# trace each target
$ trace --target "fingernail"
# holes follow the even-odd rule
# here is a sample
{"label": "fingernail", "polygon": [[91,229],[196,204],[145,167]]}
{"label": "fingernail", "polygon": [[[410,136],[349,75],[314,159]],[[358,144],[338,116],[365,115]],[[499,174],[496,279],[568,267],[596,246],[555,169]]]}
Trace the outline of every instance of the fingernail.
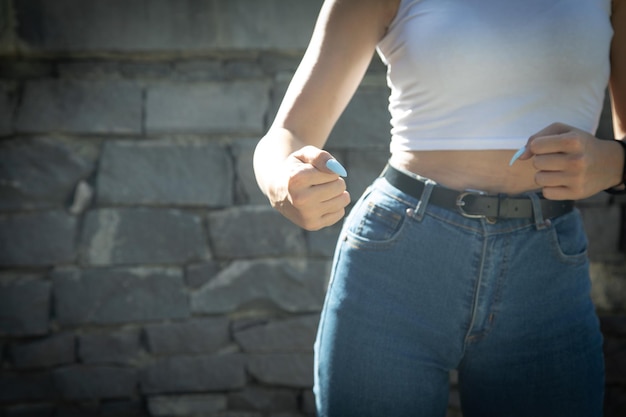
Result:
{"label": "fingernail", "polygon": [[509,163],[509,166],[512,166],[515,161],[524,153],[526,149],[526,145],[525,145],[521,148],[514,154]]}
{"label": "fingernail", "polygon": [[335,173],[341,176],[342,177],[347,177],[347,172],[346,170],[337,160],[333,159],[329,159],[326,164],[326,167]]}

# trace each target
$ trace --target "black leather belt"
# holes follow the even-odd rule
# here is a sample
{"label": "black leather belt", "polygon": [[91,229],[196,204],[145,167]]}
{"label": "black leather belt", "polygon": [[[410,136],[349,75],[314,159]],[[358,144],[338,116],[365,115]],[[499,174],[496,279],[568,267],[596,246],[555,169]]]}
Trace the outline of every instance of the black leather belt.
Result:
{"label": "black leather belt", "polygon": [[[429,199],[429,203],[447,209],[456,211],[468,218],[480,218],[497,219],[534,218],[533,206],[530,197],[522,195],[514,196],[502,195],[491,195],[476,191],[470,191],[460,192],[437,185],[433,189]],[[425,183],[402,172],[388,165],[382,175],[390,184],[407,194],[418,199],[422,198],[422,193],[425,187]],[[560,201],[550,200],[540,197],[540,202],[543,218],[548,219],[560,216],[574,210],[574,200],[564,200]]]}

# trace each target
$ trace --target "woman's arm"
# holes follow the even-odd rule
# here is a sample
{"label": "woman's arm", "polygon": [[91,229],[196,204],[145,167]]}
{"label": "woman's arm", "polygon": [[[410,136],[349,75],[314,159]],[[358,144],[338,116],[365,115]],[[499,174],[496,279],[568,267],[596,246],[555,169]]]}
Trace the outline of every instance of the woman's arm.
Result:
{"label": "woman's arm", "polygon": [[[558,200],[569,199],[575,200],[589,197],[603,190],[621,185],[623,181],[624,151],[621,145],[614,141],[597,139],[589,133],[561,124],[554,124],[532,136],[529,140],[526,151],[520,159],[533,159],[533,164],[536,170],[535,181],[541,188],[546,198]],[[614,132],[616,139],[626,139],[626,0],[613,0],[612,25],[614,29],[614,35],[611,46],[611,64],[610,87]]]}
{"label": "woman's arm", "polygon": [[349,196],[345,189],[345,181],[324,166],[331,157],[326,151],[321,151],[334,125],[352,97],[371,61],[376,45],[383,35],[397,8],[398,0],[325,0],[321,10],[310,43],[285,95],[276,117],[270,129],[257,146],[254,157],[254,167],[257,180],[261,189],[268,197],[272,205],[293,222],[309,230],[315,230],[333,224],[343,217],[345,208],[349,203]]}

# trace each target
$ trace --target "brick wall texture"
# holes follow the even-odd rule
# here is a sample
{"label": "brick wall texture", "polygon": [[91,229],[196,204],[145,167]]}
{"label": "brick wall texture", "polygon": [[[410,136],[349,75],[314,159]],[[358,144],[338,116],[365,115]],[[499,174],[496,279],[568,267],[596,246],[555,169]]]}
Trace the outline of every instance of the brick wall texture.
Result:
{"label": "brick wall texture", "polygon": [[[253,147],[268,127],[309,38],[322,0],[0,0],[0,416],[125,416],[314,417],[312,348],[338,226],[312,233],[296,228],[271,209],[257,188],[251,166]],[[607,371],[606,416],[626,415],[626,200],[602,194],[580,203],[590,238],[594,297],[605,337]],[[382,168],[388,156],[389,131],[384,66],[375,58],[360,88],[331,135],[328,147],[349,170],[348,188],[357,197]],[[451,375],[450,416],[460,416],[455,374]],[[598,136],[611,137],[610,116],[606,110]]]}

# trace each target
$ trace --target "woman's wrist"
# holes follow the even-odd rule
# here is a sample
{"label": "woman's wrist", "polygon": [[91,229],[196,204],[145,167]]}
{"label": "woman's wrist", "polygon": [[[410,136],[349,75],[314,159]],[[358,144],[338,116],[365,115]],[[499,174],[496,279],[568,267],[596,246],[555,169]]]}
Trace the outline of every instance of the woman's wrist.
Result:
{"label": "woman's wrist", "polygon": [[615,140],[621,146],[622,150],[622,160],[623,162],[622,167],[621,182],[613,187],[605,190],[608,194],[626,194],[626,140]]}

